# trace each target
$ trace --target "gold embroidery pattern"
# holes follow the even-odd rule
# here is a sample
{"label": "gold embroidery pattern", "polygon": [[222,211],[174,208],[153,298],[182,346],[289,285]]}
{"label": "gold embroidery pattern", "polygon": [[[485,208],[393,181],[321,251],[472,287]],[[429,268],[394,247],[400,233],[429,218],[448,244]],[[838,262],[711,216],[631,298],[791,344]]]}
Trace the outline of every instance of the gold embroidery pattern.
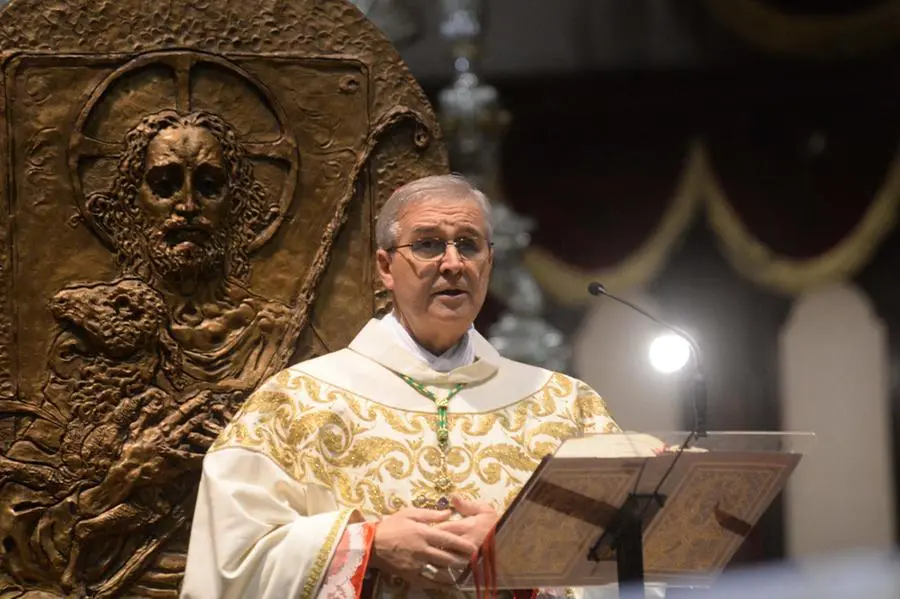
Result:
{"label": "gold embroidery pattern", "polygon": [[579,383],[575,401],[576,419],[582,425],[581,434],[609,433],[622,432],[610,415],[605,401],[592,389],[584,383]]}
{"label": "gold embroidery pattern", "polygon": [[354,510],[346,509],[339,513],[316,557],[308,577],[305,581],[301,599],[309,599],[320,586],[326,568],[329,564],[332,552],[338,540],[338,535],[343,533],[346,524]]}
{"label": "gold embroidery pattern", "polygon": [[[249,398],[235,419],[214,444],[210,452],[229,447],[241,447],[265,454],[295,480],[332,489],[338,504],[374,515],[386,515],[412,504],[426,505],[442,496],[436,488],[441,454],[430,433],[435,428],[436,415],[398,410],[370,401],[295,370],[281,373]],[[490,501],[498,510],[504,510],[544,456],[553,452],[564,439],[582,434],[618,430],[601,398],[585,384],[557,373],[538,392],[494,412],[479,414],[449,414],[448,423],[452,447],[447,456],[448,470],[457,493],[468,498]]]}

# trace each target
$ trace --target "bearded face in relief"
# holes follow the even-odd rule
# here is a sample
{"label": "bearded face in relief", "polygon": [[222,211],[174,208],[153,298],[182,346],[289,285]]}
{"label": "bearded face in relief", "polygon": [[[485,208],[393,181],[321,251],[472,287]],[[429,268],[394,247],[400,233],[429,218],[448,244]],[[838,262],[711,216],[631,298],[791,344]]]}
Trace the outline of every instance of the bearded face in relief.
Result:
{"label": "bearded face in relief", "polygon": [[174,282],[205,280],[230,276],[244,281],[249,274],[248,248],[257,233],[275,214],[232,127],[218,116],[202,112],[181,115],[173,111],[164,111],[145,118],[125,136],[125,150],[120,159],[118,173],[111,192],[92,196],[88,207],[113,238],[122,267],[150,280]]}
{"label": "bearded face in relief", "polygon": [[203,275],[222,268],[225,260],[230,228],[231,192],[220,143],[209,130],[195,125],[169,127],[159,132],[148,144],[145,161],[146,173],[137,193],[136,206],[143,233],[147,240],[150,260],[157,274],[164,279],[189,275]]}

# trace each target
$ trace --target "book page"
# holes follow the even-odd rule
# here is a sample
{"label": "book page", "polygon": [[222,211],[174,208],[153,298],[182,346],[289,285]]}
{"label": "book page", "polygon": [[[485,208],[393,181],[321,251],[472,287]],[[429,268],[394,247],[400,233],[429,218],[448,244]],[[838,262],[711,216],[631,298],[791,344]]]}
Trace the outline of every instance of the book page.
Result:
{"label": "book page", "polygon": [[638,457],[653,457],[666,449],[665,443],[649,434],[637,433],[605,433],[569,439],[565,441],[554,455],[554,458]]}

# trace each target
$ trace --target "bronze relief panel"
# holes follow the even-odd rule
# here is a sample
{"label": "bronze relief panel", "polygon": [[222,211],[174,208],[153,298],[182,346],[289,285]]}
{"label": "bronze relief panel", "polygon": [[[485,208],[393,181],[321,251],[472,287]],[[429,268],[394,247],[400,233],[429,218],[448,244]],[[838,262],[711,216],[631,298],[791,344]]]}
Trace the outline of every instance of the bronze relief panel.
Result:
{"label": "bronze relief panel", "polygon": [[203,453],[251,390],[292,360],[344,344],[374,311],[376,287],[370,255],[373,208],[397,180],[442,169],[444,158],[427,105],[374,110],[369,66],[354,58],[283,54],[267,56],[165,49],[137,54],[17,54],[3,64],[7,103],[0,141],[7,149],[8,213],[1,215],[0,320],[0,589],[13,597],[37,590],[56,596],[176,596]]}

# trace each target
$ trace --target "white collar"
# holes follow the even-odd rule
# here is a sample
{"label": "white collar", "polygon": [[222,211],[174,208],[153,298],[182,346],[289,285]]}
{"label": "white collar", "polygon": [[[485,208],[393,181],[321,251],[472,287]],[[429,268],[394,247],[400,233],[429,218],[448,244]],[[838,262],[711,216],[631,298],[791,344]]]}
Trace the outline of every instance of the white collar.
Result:
{"label": "white collar", "polygon": [[436,371],[445,373],[460,367],[471,364],[476,360],[474,345],[470,340],[470,334],[474,329],[470,327],[459,342],[440,355],[435,355],[419,344],[397,318],[393,310],[381,319],[381,324],[394,335],[404,348],[419,358],[431,368]]}
{"label": "white collar", "polygon": [[371,319],[350,344],[348,349],[366,357],[394,372],[406,375],[422,383],[429,384],[471,384],[483,382],[495,376],[498,370],[501,358],[498,352],[473,328],[468,333],[470,345],[476,358],[473,362],[446,372],[437,371],[410,350],[379,320]]}

